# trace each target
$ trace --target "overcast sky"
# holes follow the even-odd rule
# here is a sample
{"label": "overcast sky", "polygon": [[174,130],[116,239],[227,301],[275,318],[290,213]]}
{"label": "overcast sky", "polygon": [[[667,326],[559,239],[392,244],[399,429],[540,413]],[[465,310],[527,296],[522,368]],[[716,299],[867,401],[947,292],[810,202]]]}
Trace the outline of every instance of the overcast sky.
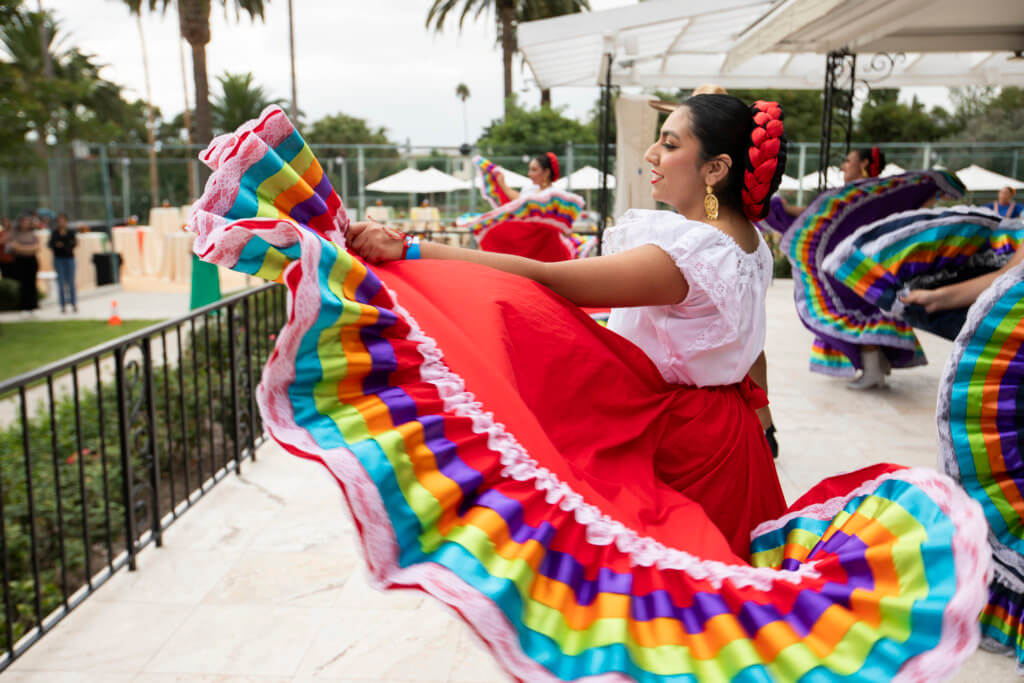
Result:
{"label": "overcast sky", "polygon": [[[368,119],[372,125],[387,127],[391,138],[421,146],[457,145],[464,141],[462,108],[454,93],[457,84],[464,81],[471,90],[467,113],[470,140],[474,140],[488,123],[501,115],[502,71],[500,47],[496,46],[494,20],[468,18],[461,34],[454,21],[443,33],[428,32],[424,23],[431,0],[294,0],[298,102],[309,122],[338,111]],[[220,0],[213,0],[212,39],[206,50],[211,92],[218,92],[217,74],[252,71],[255,80],[275,97],[290,98],[287,21],[287,0],[268,0],[265,22],[235,21],[233,13],[226,19]],[[123,0],[42,0],[43,7],[55,13],[70,36],[68,43],[96,56],[107,78],[126,87],[129,97],[145,97],[141,49],[135,18],[131,17]],[[184,100],[176,13],[172,10],[166,15],[145,13],[142,23],[153,86],[153,101],[167,118],[184,110]],[[553,105],[567,105],[569,114],[584,120],[598,95],[597,88],[560,88],[552,91]],[[529,85],[530,73],[517,65],[514,71],[515,90],[531,108],[539,103],[539,91]],[[916,90],[929,105],[945,103],[945,89],[930,88]],[[598,10],[633,4],[633,0],[590,0],[591,9]],[[190,102],[193,97],[190,51],[185,43]]]}

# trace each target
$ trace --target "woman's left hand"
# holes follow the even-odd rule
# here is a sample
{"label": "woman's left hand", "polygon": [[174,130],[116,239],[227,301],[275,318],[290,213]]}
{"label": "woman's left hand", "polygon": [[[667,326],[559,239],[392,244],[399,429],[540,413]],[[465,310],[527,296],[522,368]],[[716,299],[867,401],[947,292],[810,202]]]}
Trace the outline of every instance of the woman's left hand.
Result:
{"label": "woman's left hand", "polygon": [[367,261],[374,264],[401,259],[403,251],[403,234],[371,220],[350,223],[346,237],[346,241],[349,247]]}

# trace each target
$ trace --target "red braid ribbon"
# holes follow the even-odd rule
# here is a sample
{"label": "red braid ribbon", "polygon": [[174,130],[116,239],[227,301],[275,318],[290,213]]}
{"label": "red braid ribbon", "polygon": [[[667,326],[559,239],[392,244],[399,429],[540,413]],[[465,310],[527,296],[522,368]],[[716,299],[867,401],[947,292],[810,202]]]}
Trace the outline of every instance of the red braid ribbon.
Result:
{"label": "red braid ribbon", "polygon": [[560,177],[560,169],[558,159],[556,155],[550,151],[545,154],[549,161],[551,167],[551,171],[552,177],[551,176],[552,183]]}
{"label": "red braid ribbon", "polygon": [[870,150],[870,156],[868,172],[870,177],[875,177],[879,176],[882,170],[881,168],[880,151],[878,147],[872,147]]}
{"label": "red braid ribbon", "polygon": [[766,216],[768,206],[768,200],[777,181],[780,151],[784,156],[783,141],[784,128],[782,107],[776,102],[757,100],[751,107],[754,124],[752,131],[741,196],[745,215],[754,222]]}

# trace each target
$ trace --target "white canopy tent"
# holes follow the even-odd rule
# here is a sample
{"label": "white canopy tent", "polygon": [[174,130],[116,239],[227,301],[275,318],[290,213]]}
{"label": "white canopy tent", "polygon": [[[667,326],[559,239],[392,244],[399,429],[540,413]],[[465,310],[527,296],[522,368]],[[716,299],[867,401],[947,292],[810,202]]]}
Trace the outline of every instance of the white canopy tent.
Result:
{"label": "white canopy tent", "polygon": [[603,55],[612,54],[611,85],[686,89],[709,82],[732,88],[821,89],[827,52],[844,47],[867,56],[880,52],[903,52],[893,63],[867,58],[858,61],[857,72],[876,88],[934,85],[1024,85],[1024,59],[1010,59],[1015,51],[1024,51],[1024,2],[999,0],[805,0],[651,0],[638,5],[522,23],[518,28],[518,43],[539,87],[590,86],[604,82]]}
{"label": "white canopy tent", "polygon": [[539,88],[594,85],[651,88],[689,89],[708,82],[731,88],[823,89],[828,53],[843,49],[862,56],[856,60],[856,77],[874,88],[896,88],[908,86],[1024,85],[1024,0],[736,0],[651,0],[634,5],[598,12],[576,14],[520,24],[517,32],[518,44]]}
{"label": "white canopy tent", "polygon": [[[570,191],[599,189],[601,186],[601,172],[596,168],[587,164],[566,177],[561,178],[553,183],[554,188],[564,190],[569,189]],[[610,189],[615,189],[615,176],[611,174],[606,174],[607,187]]]}
{"label": "white canopy tent", "polygon": [[987,191],[996,192],[1004,187],[1008,186],[1018,190],[1024,188],[1024,183],[1013,178],[999,174],[979,166],[973,164],[956,172],[957,177],[961,180],[968,191]]}

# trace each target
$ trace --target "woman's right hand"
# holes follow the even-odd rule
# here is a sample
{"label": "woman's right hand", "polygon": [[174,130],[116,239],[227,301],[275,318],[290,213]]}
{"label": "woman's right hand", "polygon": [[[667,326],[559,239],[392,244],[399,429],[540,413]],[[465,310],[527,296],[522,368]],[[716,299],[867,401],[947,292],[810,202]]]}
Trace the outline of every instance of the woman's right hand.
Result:
{"label": "woman's right hand", "polygon": [[350,223],[346,236],[346,242],[349,247],[367,261],[374,264],[401,259],[403,251],[403,235],[395,230],[371,220]]}
{"label": "woman's right hand", "polygon": [[910,291],[906,294],[900,296],[900,300],[905,304],[916,304],[922,306],[928,314],[934,313],[942,308],[943,298],[939,290],[932,290],[920,289]]}

